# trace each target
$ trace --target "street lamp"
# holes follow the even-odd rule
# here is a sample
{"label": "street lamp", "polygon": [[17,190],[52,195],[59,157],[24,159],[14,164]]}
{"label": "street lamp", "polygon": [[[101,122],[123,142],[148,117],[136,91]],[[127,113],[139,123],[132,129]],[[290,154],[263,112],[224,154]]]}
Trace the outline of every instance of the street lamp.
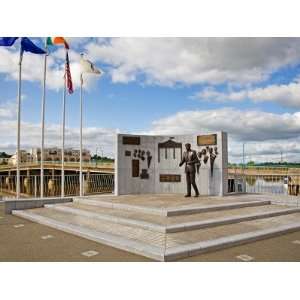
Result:
{"label": "street lamp", "polygon": [[243,142],[243,164],[242,162],[243,166],[243,173],[242,171],[243,174],[243,178],[245,175],[245,144],[247,143]]}
{"label": "street lamp", "polygon": [[98,150],[99,148],[101,152],[101,156],[103,159],[103,152],[102,148],[98,147],[96,147],[96,165],[97,167],[98,155]]}
{"label": "street lamp", "polygon": [[245,168],[245,143],[243,143],[243,168]]}

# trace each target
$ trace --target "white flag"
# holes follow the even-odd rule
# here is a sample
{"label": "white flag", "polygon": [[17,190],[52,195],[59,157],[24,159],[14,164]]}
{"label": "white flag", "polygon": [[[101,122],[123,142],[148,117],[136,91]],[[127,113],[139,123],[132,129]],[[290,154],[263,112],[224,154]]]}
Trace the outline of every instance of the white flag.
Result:
{"label": "white flag", "polygon": [[81,68],[81,72],[84,73],[88,73],[99,74],[99,75],[103,73],[103,72],[95,67],[93,63],[88,60],[87,60],[82,57],[81,58],[80,62]]}

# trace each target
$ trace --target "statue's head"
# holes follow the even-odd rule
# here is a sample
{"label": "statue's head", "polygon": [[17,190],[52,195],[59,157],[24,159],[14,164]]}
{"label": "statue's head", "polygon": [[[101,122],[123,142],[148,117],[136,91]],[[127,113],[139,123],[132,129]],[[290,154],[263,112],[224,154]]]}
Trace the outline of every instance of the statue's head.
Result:
{"label": "statue's head", "polygon": [[190,143],[186,143],[185,146],[185,147],[187,151],[191,150],[191,144]]}

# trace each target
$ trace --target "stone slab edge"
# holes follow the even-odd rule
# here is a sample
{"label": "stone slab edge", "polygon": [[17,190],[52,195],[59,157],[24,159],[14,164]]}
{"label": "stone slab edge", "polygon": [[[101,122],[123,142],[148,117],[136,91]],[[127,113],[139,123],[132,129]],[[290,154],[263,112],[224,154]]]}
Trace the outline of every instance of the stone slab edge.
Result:
{"label": "stone slab edge", "polygon": [[63,198],[59,197],[55,197],[51,198],[40,198],[30,199],[6,200],[4,204],[5,206],[5,213],[7,214],[11,214],[13,210],[22,210],[36,208],[40,208],[44,206],[46,204],[54,204],[71,202],[73,201],[73,197],[67,197]]}
{"label": "stone slab edge", "polygon": [[101,207],[114,209],[118,209],[130,211],[144,212],[145,213],[163,216],[167,216],[167,211],[163,209],[155,208],[150,208],[143,206],[133,205],[129,204],[115,203],[112,202],[99,200],[83,199],[76,198],[74,201],[75,202],[83,204],[99,206]]}
{"label": "stone slab edge", "polygon": [[189,207],[187,206],[174,209],[170,210],[167,211],[167,216],[173,216],[184,215],[200,213],[207,212],[225,210],[242,208],[246,207],[261,206],[272,204],[270,200],[259,200],[255,201],[250,201],[236,202],[218,205],[211,205],[195,207]]}
{"label": "stone slab edge", "polygon": [[213,211],[224,210],[238,208],[267,205],[272,203],[270,200],[264,200],[236,202],[224,204],[201,206],[192,206],[194,207],[186,206],[182,206],[177,208],[171,209],[150,208],[145,206],[141,206],[128,204],[118,203],[113,203],[108,201],[81,199],[76,198],[74,201],[75,202],[83,204],[94,205],[107,208],[124,210],[131,211],[141,212],[146,214],[150,214],[164,216],[175,216],[199,213]]}
{"label": "stone slab edge", "polygon": [[199,221],[189,222],[167,226],[166,233],[174,233],[178,232],[187,231],[212,227],[237,223],[254,220],[274,217],[284,215],[296,213],[300,213],[300,208],[291,208],[287,209],[284,209],[276,211],[265,212],[261,213],[255,213],[244,215],[239,215],[234,217],[218,218],[203,221]]}

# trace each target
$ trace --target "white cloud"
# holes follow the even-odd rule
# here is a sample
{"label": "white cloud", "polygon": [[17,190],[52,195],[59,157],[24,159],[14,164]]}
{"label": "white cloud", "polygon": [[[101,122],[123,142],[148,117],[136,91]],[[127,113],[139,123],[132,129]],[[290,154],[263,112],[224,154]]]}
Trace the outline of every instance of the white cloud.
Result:
{"label": "white cloud", "polygon": [[[296,136],[296,138],[288,140],[272,140],[261,142],[249,142],[245,143],[245,158],[246,162],[252,160],[260,162],[281,162],[281,158],[284,161],[295,162],[299,162],[300,152],[300,138]],[[230,158],[230,162],[242,162],[242,143],[231,139],[229,144]]]}
{"label": "white cloud", "polygon": [[219,131],[221,130],[229,132],[231,136],[238,140],[259,141],[263,141],[267,139],[286,139],[295,137],[300,134],[300,112],[292,113],[276,114],[258,111],[242,111],[231,108],[224,108],[213,110],[186,111],[180,112],[172,116],[153,122],[153,129],[150,131],[154,133],[158,132],[166,134],[171,134],[175,132],[189,133],[211,131]]}
{"label": "white cloud", "polygon": [[[78,48],[85,48],[87,56],[95,62],[104,63],[113,82],[121,82],[125,83],[138,80],[143,83],[171,86],[175,84],[189,85],[206,83],[210,84],[229,83],[247,85],[265,80],[276,70],[281,67],[297,63],[300,59],[300,38],[294,38],[116,38],[108,39],[70,38],[71,49],[70,53],[71,67],[75,86],[79,85],[79,76],[78,65],[79,55]],[[58,89],[62,87],[64,51],[63,47],[54,47],[48,58],[48,86],[52,89]],[[5,73],[9,79],[17,79],[18,50],[14,47],[9,48],[0,47],[0,73]],[[23,79],[31,81],[41,81],[43,65],[43,56],[26,53],[23,64]],[[87,89],[94,83],[89,80],[96,81],[95,77],[88,77]]]}
{"label": "white cloud", "polygon": [[[281,150],[283,153],[283,158],[289,161],[299,161],[300,153],[300,113],[286,114],[280,115],[257,111],[243,111],[225,108],[225,109],[198,111],[184,111],[168,117],[153,122],[151,129],[145,132],[134,132],[140,134],[151,134],[168,135],[212,132],[222,130],[229,133],[229,157],[231,162],[241,162],[242,158],[242,143],[246,140],[246,156],[247,160],[251,159],[257,161],[279,161]],[[114,156],[114,136],[118,129],[89,127],[83,129],[84,142],[84,146],[94,152],[97,146],[104,150],[105,155]],[[11,153],[15,151],[16,145],[16,121],[11,118],[9,114],[0,120],[0,138],[1,150],[5,150]],[[40,124],[36,124],[23,122],[21,133],[21,147],[27,149],[40,145]],[[61,128],[59,124],[47,124],[46,129],[46,146],[61,146]],[[78,128],[66,128],[66,147],[79,148],[79,132]]]}
{"label": "white cloud", "polygon": [[225,82],[230,82],[242,84],[246,84],[267,79],[273,71],[283,66],[297,63],[300,58],[300,39],[296,38],[114,38],[98,42],[91,42],[87,44],[86,49],[89,57],[96,61],[103,62],[109,65],[111,77],[114,82],[127,82],[137,80],[141,74],[145,77],[145,82],[163,85],[172,85],[177,83],[190,85],[191,84],[207,83],[214,84]]}
{"label": "white cloud", "polygon": [[[114,147],[114,136],[116,132],[116,129],[102,128],[88,127],[83,129],[83,140],[84,146],[94,152],[95,152],[96,147],[103,149],[105,155],[112,156],[114,155],[113,151]],[[2,151],[6,151],[10,153],[14,153],[16,148],[16,121],[7,119],[5,120],[1,118],[0,123],[0,142]],[[21,131],[21,149],[30,149],[33,147],[40,147],[41,133],[40,124],[26,122],[22,122]],[[45,147],[61,147],[61,126],[57,124],[47,124],[45,131]],[[65,139],[66,147],[72,147],[78,149],[79,147],[79,128],[74,128],[66,127],[66,135]]]}
{"label": "white cloud", "polygon": [[254,102],[274,102],[278,103],[283,106],[298,108],[300,108],[300,86],[299,79],[295,79],[297,80],[288,84],[275,85],[275,84],[260,88],[247,89],[233,92],[229,91],[221,92],[212,87],[207,87],[202,91],[195,94],[192,98],[206,101],[215,102],[235,102],[242,101],[248,99]]}
{"label": "white cloud", "polygon": [[6,101],[8,102],[0,103],[0,119],[10,119],[15,118],[16,114],[16,104],[11,102],[12,101]]}
{"label": "white cloud", "polygon": [[151,134],[161,134],[165,135],[199,133],[199,134],[207,132],[222,131],[228,132],[229,136],[229,151],[230,161],[235,162],[240,162],[242,153],[241,149],[243,141],[247,141],[247,155],[251,155],[251,158],[257,161],[269,161],[279,157],[282,150],[289,161],[299,161],[300,149],[300,112],[291,114],[287,113],[282,115],[257,111],[242,111],[231,108],[223,108],[223,109],[199,111],[183,111],[169,117],[158,120],[154,122],[152,128],[148,133]]}

